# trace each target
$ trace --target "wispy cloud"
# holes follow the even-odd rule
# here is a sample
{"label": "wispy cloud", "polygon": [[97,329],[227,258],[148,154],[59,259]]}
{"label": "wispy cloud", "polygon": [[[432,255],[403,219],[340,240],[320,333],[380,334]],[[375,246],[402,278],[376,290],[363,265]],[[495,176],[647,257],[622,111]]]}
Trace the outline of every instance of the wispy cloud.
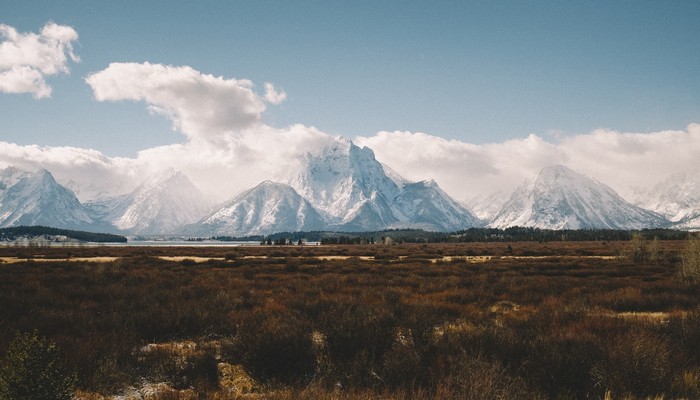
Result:
{"label": "wispy cloud", "polygon": [[48,22],[39,33],[21,33],[11,26],[0,23],[0,92],[11,93],[29,93],[38,99],[50,97],[53,89],[45,80],[47,76],[69,73],[68,61],[79,62],[80,58],[73,53],[73,42],[78,41],[78,34],[72,27]]}
{"label": "wispy cloud", "polygon": [[283,90],[278,91],[271,83],[267,82],[264,84],[265,90],[265,97],[264,95],[265,100],[271,104],[278,105],[282,103],[282,102],[286,100],[287,96],[286,92]]}

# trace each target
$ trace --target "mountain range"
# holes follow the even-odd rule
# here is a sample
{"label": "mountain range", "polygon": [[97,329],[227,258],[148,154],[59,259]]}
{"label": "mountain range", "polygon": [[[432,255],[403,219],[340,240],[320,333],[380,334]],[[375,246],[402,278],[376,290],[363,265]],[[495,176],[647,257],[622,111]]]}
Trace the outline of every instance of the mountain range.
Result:
{"label": "mountain range", "polygon": [[700,229],[700,172],[690,172],[673,176],[658,184],[637,205],[627,202],[608,186],[560,165],[543,168],[534,180],[516,188],[508,199],[503,193],[474,198],[467,207],[453,199],[432,180],[411,182],[376,160],[372,149],[357,146],[347,138],[339,137],[328,141],[325,146],[305,154],[293,172],[274,181],[265,181],[221,204],[213,204],[183,173],[172,170],[150,177],[131,192],[81,203],[72,190],[58,183],[47,169],[30,172],[11,167],[0,170],[0,227],[24,225],[43,225],[63,228],[145,235],[172,234],[207,236],[232,236],[267,235],[275,232],[324,230],[347,231],[370,231],[399,228],[411,228],[448,232],[483,226],[499,228],[523,226],[551,229],[635,229],[665,227],[684,229]]}

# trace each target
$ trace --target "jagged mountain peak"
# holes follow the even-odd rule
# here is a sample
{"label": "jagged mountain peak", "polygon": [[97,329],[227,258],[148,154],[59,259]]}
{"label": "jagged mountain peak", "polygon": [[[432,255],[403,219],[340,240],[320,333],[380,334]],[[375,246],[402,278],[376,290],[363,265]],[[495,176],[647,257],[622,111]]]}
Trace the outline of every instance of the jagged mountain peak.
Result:
{"label": "jagged mountain peak", "polygon": [[546,179],[550,179],[567,178],[573,176],[577,176],[581,175],[573,170],[561,164],[553,164],[542,168],[539,173],[539,177]]}
{"label": "jagged mountain peak", "polygon": [[90,207],[102,218],[108,220],[119,230],[142,234],[158,234],[175,233],[183,226],[191,224],[199,220],[211,210],[211,204],[201,192],[184,173],[170,169],[162,173],[153,175],[147,178],[129,194],[90,203]]}
{"label": "jagged mountain peak", "polygon": [[402,214],[402,220],[397,226],[419,227],[431,231],[456,231],[480,225],[480,221],[468,210],[444,192],[433,179],[405,184],[402,191],[395,200],[395,204]]}
{"label": "jagged mountain peak", "polygon": [[[394,197],[400,192],[395,182],[387,176],[382,165],[376,160],[372,149],[358,147],[350,139],[338,137],[331,140],[319,150],[307,153],[303,159],[299,170],[287,179],[287,183],[318,210],[324,214],[331,224],[340,227],[347,225],[357,229],[365,226],[368,221],[373,223],[372,230],[375,224],[393,223],[396,219],[389,205]],[[371,211],[372,216],[366,214]]]}
{"label": "jagged mountain peak", "polygon": [[383,163],[382,162],[382,167],[387,177],[393,181],[397,186],[397,187],[402,188],[403,186],[412,182],[406,179],[393,169],[389,166]]}
{"label": "jagged mountain peak", "polygon": [[535,187],[545,187],[551,189],[560,189],[569,188],[572,186],[578,186],[582,188],[590,186],[594,186],[606,191],[611,191],[613,190],[603,185],[594,179],[581,174],[563,165],[550,165],[541,169],[535,181],[533,182]]}
{"label": "jagged mountain peak", "polygon": [[73,192],[57,183],[51,173],[45,169],[41,169],[29,174],[15,169],[8,171],[4,171],[3,178],[11,177],[16,181],[4,190],[0,199],[0,226],[31,225],[44,225],[65,228],[92,228],[95,224],[88,211],[79,201]]}
{"label": "jagged mountain peak", "polygon": [[200,232],[207,232],[211,234],[238,236],[266,234],[283,231],[320,230],[325,226],[323,219],[310,203],[297,193],[291,186],[266,180],[262,182],[255,187],[244,192],[235,197],[218,210],[212,213],[199,222],[194,230]]}
{"label": "jagged mountain peak", "polygon": [[20,174],[24,174],[29,173],[26,171],[16,167],[14,165],[10,165],[2,169],[0,169],[0,177],[12,176],[13,175]]}
{"label": "jagged mountain peak", "polygon": [[665,227],[669,223],[659,215],[626,202],[610,187],[561,165],[554,165],[542,169],[534,182],[525,184],[514,191],[510,198],[488,226],[499,228],[514,226],[527,226],[551,229],[581,229],[596,228],[619,229],[636,229],[648,227]]}
{"label": "jagged mountain peak", "polygon": [[642,206],[658,213],[662,215],[674,223],[674,226],[683,229],[700,229],[700,169],[694,169],[676,173],[671,175],[667,178],[657,184],[646,194],[645,198],[641,203]]}
{"label": "jagged mountain peak", "polygon": [[[302,161],[300,169],[287,181],[291,186],[323,215],[330,229],[355,231],[385,229],[391,227],[420,227],[432,230],[444,230],[461,229],[473,226],[476,220],[470,212],[453,200],[439,188],[438,184],[432,180],[414,183],[403,178],[389,167],[382,164],[376,159],[373,151],[366,147],[360,148],[347,138],[339,137],[333,139],[315,151],[308,152]],[[428,222],[431,217],[436,221]]]}
{"label": "jagged mountain peak", "polygon": [[13,166],[8,166],[0,171],[0,194],[9,187],[15,184],[24,177],[30,176],[31,173]]}
{"label": "jagged mountain peak", "polygon": [[498,214],[509,197],[510,196],[503,191],[497,189],[496,191],[486,194],[477,195],[465,202],[468,209],[478,218],[483,221],[491,221]]}

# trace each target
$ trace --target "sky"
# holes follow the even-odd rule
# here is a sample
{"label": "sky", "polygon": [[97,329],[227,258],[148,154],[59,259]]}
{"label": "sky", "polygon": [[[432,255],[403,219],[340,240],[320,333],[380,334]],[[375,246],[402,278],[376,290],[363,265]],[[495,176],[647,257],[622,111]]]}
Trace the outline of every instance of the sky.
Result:
{"label": "sky", "polygon": [[220,201],[288,168],[297,156],[330,136],[342,135],[374,150],[377,158],[410,180],[435,179],[446,191],[461,201],[496,190],[508,192],[543,166],[562,163],[608,184],[628,197],[675,172],[691,168],[700,149],[700,1],[447,1],[425,2],[397,1],[131,1],[109,2],[77,1],[0,1],[0,166],[45,167],[87,197],[110,181],[112,192],[125,191],[148,175],[168,167],[182,170],[205,191]]}

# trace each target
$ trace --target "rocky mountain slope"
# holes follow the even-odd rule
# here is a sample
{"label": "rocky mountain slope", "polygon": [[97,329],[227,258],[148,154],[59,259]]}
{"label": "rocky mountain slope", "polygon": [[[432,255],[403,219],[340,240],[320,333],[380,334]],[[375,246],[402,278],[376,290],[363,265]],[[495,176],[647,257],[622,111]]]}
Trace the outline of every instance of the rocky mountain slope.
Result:
{"label": "rocky mountain slope", "polygon": [[323,218],[308,201],[303,198],[291,187],[283,184],[266,181],[257,186],[237,196],[216,211],[207,216],[195,226],[190,228],[199,234],[216,235],[229,235],[238,236],[267,234],[288,231],[310,231],[324,229],[325,225]]}
{"label": "rocky mountain slope", "polygon": [[57,183],[51,173],[44,169],[31,173],[10,167],[0,171],[0,227],[4,227],[24,225],[40,225],[72,229],[82,229],[89,230],[101,227],[98,221],[94,220],[87,209],[82,205],[71,191]]}
{"label": "rocky mountain slope", "polygon": [[645,200],[640,203],[643,207],[656,212],[662,215],[672,222],[674,227],[681,229],[700,229],[700,169],[674,174],[658,184],[645,196]]}
{"label": "rocky mountain slope", "polygon": [[636,229],[669,226],[668,222],[660,215],[633,205],[627,202],[608,186],[575,172],[564,166],[559,165],[543,168],[534,182],[526,184],[517,189],[489,225],[490,227],[501,228],[512,226],[534,227],[548,229],[587,229],[591,228],[616,229]]}
{"label": "rocky mountain slope", "polygon": [[170,170],[161,176],[155,176],[142,183],[129,194],[96,201],[88,203],[89,207],[97,218],[108,222],[119,231],[140,234],[167,234],[178,233],[181,227],[197,222],[211,210],[212,206],[203,194],[183,173]]}

